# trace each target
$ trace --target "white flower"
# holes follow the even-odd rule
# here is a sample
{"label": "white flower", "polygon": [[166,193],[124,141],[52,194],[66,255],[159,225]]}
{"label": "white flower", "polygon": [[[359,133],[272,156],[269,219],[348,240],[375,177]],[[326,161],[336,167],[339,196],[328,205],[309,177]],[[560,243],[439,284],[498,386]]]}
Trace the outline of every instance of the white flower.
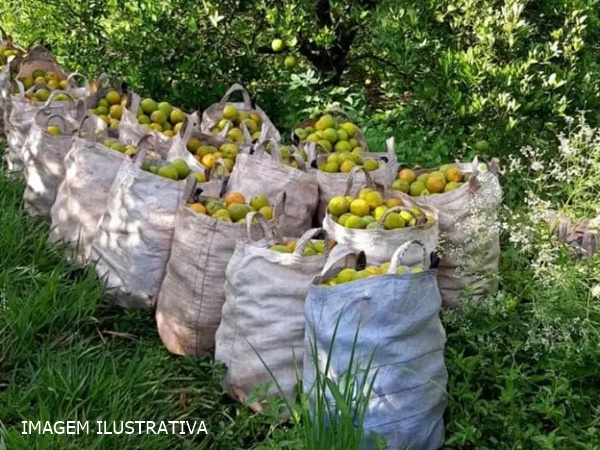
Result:
{"label": "white flower", "polygon": [[540,171],[544,169],[544,167],[542,163],[538,161],[534,161],[531,165],[531,169],[537,172]]}

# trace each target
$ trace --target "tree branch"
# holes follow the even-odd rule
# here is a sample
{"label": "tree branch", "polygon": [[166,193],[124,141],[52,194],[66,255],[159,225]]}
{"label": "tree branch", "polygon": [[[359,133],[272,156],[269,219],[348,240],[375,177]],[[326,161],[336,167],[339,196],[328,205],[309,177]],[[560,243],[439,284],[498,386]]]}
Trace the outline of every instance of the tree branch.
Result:
{"label": "tree branch", "polygon": [[352,58],[349,60],[349,64],[356,62],[363,59],[372,59],[380,64],[393,67],[397,72],[405,75],[409,75],[398,66],[390,61],[382,57],[376,55],[370,54],[364,54]]}
{"label": "tree branch", "polygon": [[315,0],[315,4],[314,8],[317,19],[319,26],[324,27],[328,27],[332,25],[331,8],[331,4],[330,6],[329,0]]}

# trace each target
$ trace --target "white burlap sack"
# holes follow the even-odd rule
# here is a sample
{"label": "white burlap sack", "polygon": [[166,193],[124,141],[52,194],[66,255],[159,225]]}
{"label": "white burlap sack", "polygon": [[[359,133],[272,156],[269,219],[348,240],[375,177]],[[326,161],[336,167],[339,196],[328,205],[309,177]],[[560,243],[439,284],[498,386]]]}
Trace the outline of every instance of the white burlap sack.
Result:
{"label": "white burlap sack", "polygon": [[500,231],[497,214],[502,198],[502,190],[498,179],[499,167],[497,158],[490,161],[489,170],[481,171],[476,157],[472,164],[456,164],[462,172],[471,174],[470,180],[459,188],[451,192],[430,196],[419,197],[419,202],[438,209],[441,247],[441,262],[438,272],[438,282],[441,290],[444,307],[453,307],[459,305],[461,291],[467,289],[467,293],[475,299],[481,298],[487,291],[494,288],[499,266],[500,249],[499,238]]}
{"label": "white burlap sack", "polygon": [[[42,109],[46,111],[49,116],[53,114],[67,116],[75,116],[77,111],[75,102],[71,100],[63,101],[52,101],[57,95],[66,93],[66,91],[57,90],[52,92],[46,102],[33,101],[28,99],[23,91],[18,95],[10,95],[10,104],[6,110],[8,114],[5,121],[5,128],[8,144],[8,150],[4,157],[9,172],[21,172],[23,169],[23,146],[29,135],[35,115]],[[34,92],[44,86],[34,86],[30,92]],[[22,84],[18,81],[19,89],[22,89]]]}
{"label": "white burlap sack", "polygon": [[[372,432],[385,441],[387,449],[437,450],[444,444],[444,413],[447,403],[446,385],[448,376],[444,359],[446,336],[440,317],[441,300],[436,278],[436,270],[430,267],[429,255],[423,254],[422,264],[425,270],[420,273],[396,274],[397,266],[403,263],[403,253],[418,241],[409,241],[395,251],[387,274],[354,281],[331,287],[320,286],[319,282],[336,274],[330,265],[345,254],[339,252],[347,247],[338,245],[331,253],[321,278],[317,278],[310,288],[305,304],[306,325],[303,388],[313,409],[316,393],[314,387],[317,376],[321,384],[325,378],[340,387],[343,396],[350,395],[352,400],[366,406],[363,428],[366,439],[364,450],[380,448],[373,443]],[[334,403],[340,405],[330,390],[326,389],[318,396],[329,405],[329,414],[335,414]]]}
{"label": "white burlap sack", "polygon": [[[224,285],[226,268],[234,251],[237,240],[247,238],[246,225],[218,220],[204,214],[197,214],[183,203],[179,209],[170,259],[167,265],[166,273],[157,301],[156,317],[159,334],[164,345],[172,353],[179,355],[207,355],[215,345],[215,334],[221,320],[221,310],[225,300]],[[275,206],[275,220],[285,201],[279,201]],[[259,225],[252,224],[252,233],[259,233]],[[196,201],[191,198],[187,201]]]}
{"label": "white burlap sack", "polygon": [[[223,114],[223,110],[227,104],[231,104],[239,110],[250,113],[255,112],[259,114],[262,122],[261,135],[258,142],[269,139],[281,142],[281,135],[263,110],[259,106],[254,104],[247,90],[242,86],[238,84],[234,84],[228,90],[219,102],[210,106],[209,108],[205,110],[202,116],[201,129],[202,133],[209,133],[212,128],[221,120]],[[231,102],[230,97],[236,92],[240,92],[243,97],[243,102]],[[223,134],[227,133],[224,130]]]}
{"label": "white burlap sack", "polygon": [[[302,373],[304,337],[304,301],[312,280],[319,275],[327,259],[328,251],[319,255],[303,257],[302,252],[311,239],[322,233],[327,242],[327,236],[322,229],[310,229],[299,240],[293,254],[287,254],[274,251],[267,247],[281,242],[274,238],[263,218],[259,215],[265,238],[255,242],[249,234],[246,240],[238,240],[233,256],[227,265],[225,284],[225,302],[223,306],[221,323],[216,333],[215,359],[227,365],[227,371],[222,383],[226,391],[233,397],[244,404],[256,387],[275,380],[268,390],[268,397],[282,394],[292,404],[295,400],[295,388],[298,376]],[[250,406],[257,411],[262,411],[264,406],[260,400]]]}
{"label": "white burlap sack", "polygon": [[[317,222],[321,223],[325,217],[328,203],[330,199],[346,189],[348,173],[327,173],[315,168],[322,158],[326,158],[326,155],[320,155],[317,161],[314,160],[310,163],[314,166],[311,170],[316,176],[319,186],[319,202],[316,217]],[[369,172],[370,177],[376,185],[387,186],[392,182],[397,175],[399,165],[395,151],[395,142],[393,137],[386,141],[387,153],[366,153],[363,158],[380,160],[380,167],[376,170]],[[366,186],[367,182],[364,171],[360,171],[352,186],[352,190],[349,195],[356,196],[361,189]]]}
{"label": "white burlap sack", "polygon": [[[52,224],[52,229],[49,238],[50,242],[64,241],[74,248],[74,257],[78,263],[83,264],[89,263],[91,244],[100,220],[105,210],[109,197],[109,191],[124,160],[129,158],[126,155],[103,145],[95,139],[88,139],[89,133],[83,138],[84,127],[80,127],[79,132],[64,160],[65,176],[57,191],[56,198],[50,212]],[[82,120],[93,123],[94,119],[88,116]]]}
{"label": "white burlap sack", "polygon": [[[344,227],[334,221],[329,211],[323,222],[323,227],[337,243],[347,246],[356,252],[364,252],[370,264],[379,265],[389,261],[397,248],[408,241],[417,240],[423,244],[428,254],[434,251],[438,244],[439,233],[438,212],[435,208],[421,204],[416,200],[398,193],[393,193],[394,197],[402,199],[404,206],[394,207],[385,212],[378,222],[378,229],[352,229]],[[386,230],[383,225],[390,212],[408,211],[418,221],[416,226],[390,230]],[[405,264],[411,266],[421,263],[422,251],[418,248],[410,248],[404,256]],[[423,211],[426,215],[434,218],[434,222],[428,222],[426,217],[417,217],[409,210],[411,206],[415,206]],[[348,184],[346,190],[342,195],[346,196],[352,189],[352,181],[358,171],[353,171],[348,178]],[[367,172],[367,182],[366,187],[376,188]],[[383,192],[384,198],[387,198],[387,192]]]}
{"label": "white burlap sack", "polygon": [[[140,96],[130,91],[128,95],[127,105],[123,110],[122,117],[119,126],[119,139],[125,142],[135,143],[140,141],[145,135],[150,135],[155,143],[153,149],[160,154],[162,158],[166,158],[172,144],[173,138],[166,136],[161,132],[148,129],[138,122],[137,112],[141,102]],[[197,113],[190,114],[186,114],[186,119],[197,123]]]}
{"label": "white burlap sack", "polygon": [[[91,258],[96,262],[96,270],[100,277],[106,277],[106,283],[109,289],[114,290],[118,304],[124,307],[153,307],[163,278],[172,243],[178,207],[184,194],[186,181],[172,180],[141,169],[147,151],[145,147],[151,139],[143,138],[138,144],[138,153],[134,161],[124,160],[110,190],[107,204],[92,243]],[[152,164],[158,165],[167,162],[154,160]]]}
{"label": "white burlap sack", "polygon": [[1,46],[5,48],[10,48],[15,50],[19,53],[11,58],[9,60],[0,55],[0,66],[2,66],[0,72],[0,135],[4,134],[4,113],[7,100],[10,93],[11,75],[15,75],[18,73],[20,65],[23,59],[22,55],[25,54],[25,51],[15,46],[13,42],[12,37],[7,35],[0,26],[1,42]]}
{"label": "white burlap sack", "polygon": [[[24,175],[26,184],[23,196],[24,208],[29,214],[50,221],[50,210],[55,201],[57,190],[65,175],[65,157],[70,150],[79,128],[79,122],[76,117],[71,115],[70,110],[68,115],[47,114],[47,110],[42,109],[36,114],[30,133],[23,148]],[[90,119],[94,126],[90,132],[99,131],[95,134],[100,140],[106,136],[106,126],[104,122],[98,119]],[[57,126],[63,132],[59,135],[51,135],[46,128],[50,125]]]}
{"label": "white burlap sack", "polygon": [[[299,237],[311,227],[312,220],[318,204],[318,183],[315,174],[307,171],[304,161],[298,157],[299,168],[297,169],[282,163],[278,144],[274,141],[263,141],[254,148],[254,154],[239,154],[237,159],[228,184],[228,192],[241,192],[249,196],[261,194],[271,198],[282,192],[286,192],[286,205],[280,223],[280,231],[284,236]],[[265,157],[265,146],[267,142],[271,142],[271,157]]]}
{"label": "white burlap sack", "polygon": [[201,164],[187,148],[187,143],[191,137],[197,137],[201,142],[206,142],[218,148],[227,141],[223,139],[209,134],[204,134],[200,132],[199,118],[197,114],[194,114],[186,119],[180,133],[172,138],[172,142],[165,159],[171,161],[177,159],[182,159],[186,161],[191,170],[195,170],[201,172],[206,170],[205,166]]}

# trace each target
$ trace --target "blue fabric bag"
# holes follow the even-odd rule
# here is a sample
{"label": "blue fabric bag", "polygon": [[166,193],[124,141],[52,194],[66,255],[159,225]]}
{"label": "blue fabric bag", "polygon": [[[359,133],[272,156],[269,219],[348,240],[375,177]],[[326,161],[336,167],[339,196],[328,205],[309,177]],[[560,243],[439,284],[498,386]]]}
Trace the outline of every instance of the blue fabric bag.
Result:
{"label": "blue fabric bag", "polygon": [[[361,374],[374,382],[363,426],[367,440],[372,432],[386,441],[388,450],[436,450],[444,443],[444,413],[447,403],[446,387],[447,375],[444,359],[446,335],[440,319],[441,298],[436,278],[437,270],[432,267],[422,243],[410,240],[395,251],[387,274],[365,278],[334,286],[319,286],[322,281],[332,278],[341,269],[333,267],[343,259],[354,255],[352,250],[338,245],[331,254],[321,276],[312,283],[305,304],[306,326],[303,389],[309,396],[316,378],[315,365],[317,360],[319,373],[324,374],[329,359],[328,377],[338,383],[344,372],[348,370],[354,346],[354,361]],[[411,244],[423,247],[423,272],[398,275],[396,271]],[[371,365],[369,372],[364,372],[370,359]],[[369,443],[366,448],[375,449],[374,444]],[[333,404],[333,399],[328,395],[329,405]]]}

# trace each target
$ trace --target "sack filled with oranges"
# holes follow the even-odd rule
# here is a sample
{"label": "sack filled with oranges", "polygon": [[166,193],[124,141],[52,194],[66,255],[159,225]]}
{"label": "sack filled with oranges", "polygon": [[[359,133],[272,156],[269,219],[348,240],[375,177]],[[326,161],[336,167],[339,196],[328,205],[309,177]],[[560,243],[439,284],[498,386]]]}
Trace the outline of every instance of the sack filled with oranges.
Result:
{"label": "sack filled with oranges", "polygon": [[194,190],[181,204],[178,211],[171,253],[157,302],[156,317],[159,334],[164,345],[172,353],[180,355],[207,355],[214,349],[216,332],[221,320],[221,313],[225,297],[224,290],[225,272],[238,240],[246,238],[249,233],[253,236],[260,236],[260,226],[256,220],[246,220],[250,213],[259,212],[270,224],[274,224],[284,207],[285,194],[270,198],[263,195],[251,195],[240,192],[230,192],[219,198],[207,197],[200,192]]}

